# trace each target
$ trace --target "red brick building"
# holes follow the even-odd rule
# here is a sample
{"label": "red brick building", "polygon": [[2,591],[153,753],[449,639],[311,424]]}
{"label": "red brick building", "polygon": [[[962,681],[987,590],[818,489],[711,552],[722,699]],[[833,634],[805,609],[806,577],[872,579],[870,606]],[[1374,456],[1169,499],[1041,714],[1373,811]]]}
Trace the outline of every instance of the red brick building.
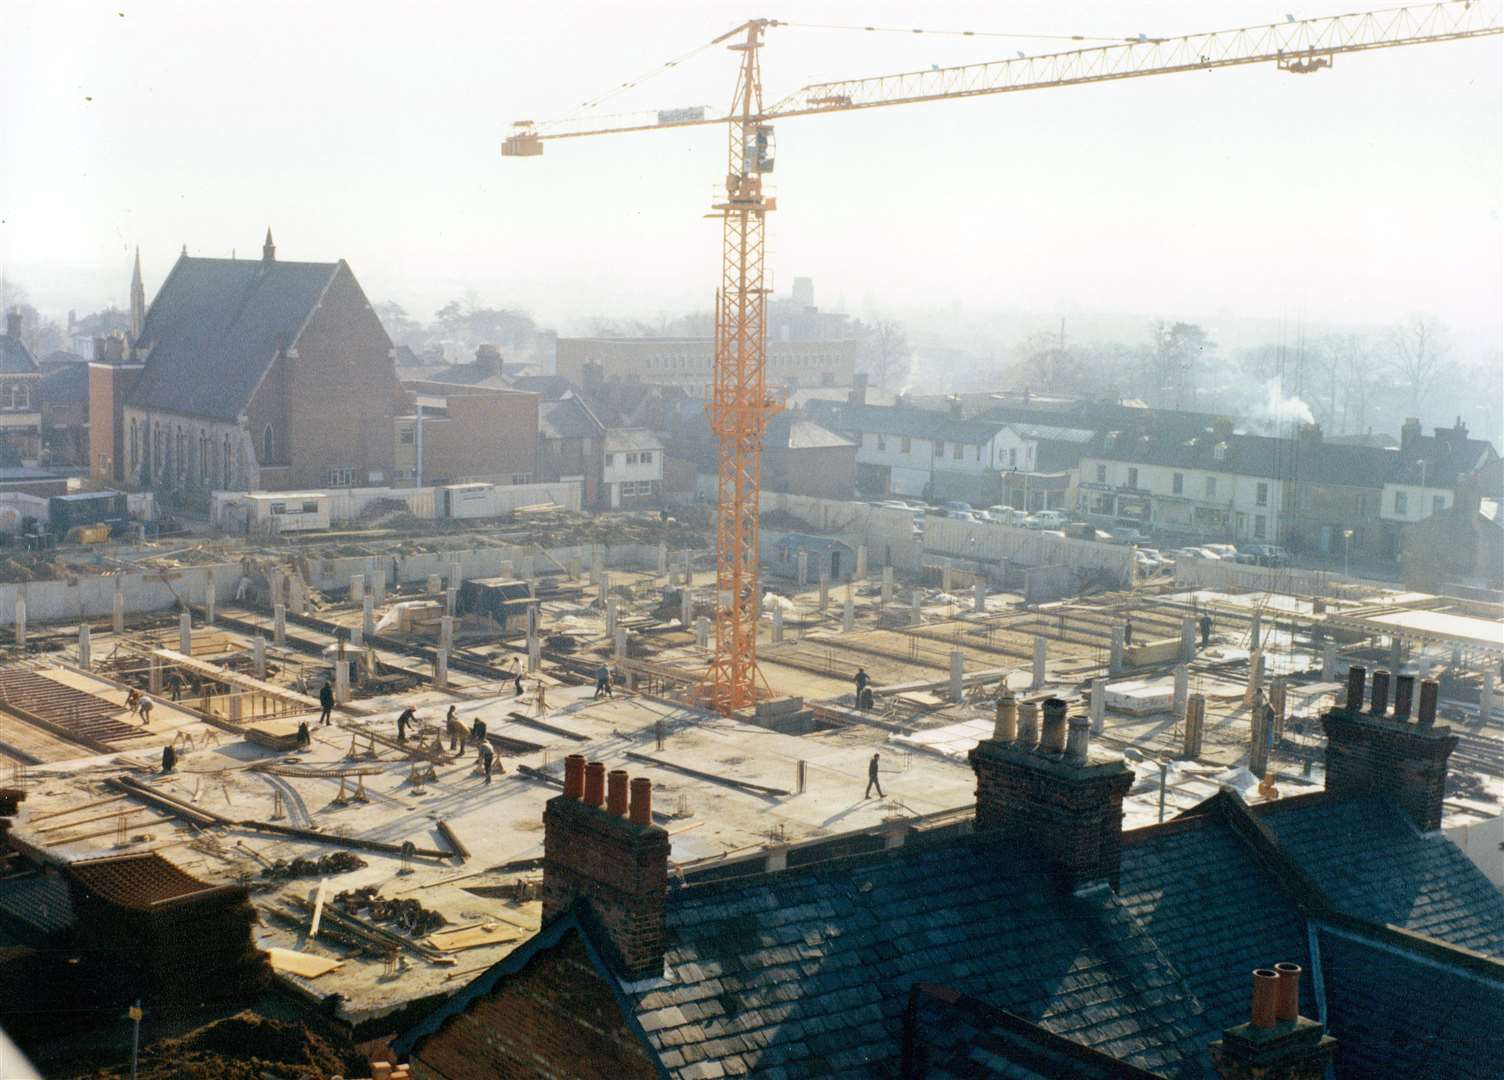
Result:
{"label": "red brick building", "polygon": [[145,314],[132,318],[141,325],[122,364],[91,366],[92,470],[102,480],[153,489],[165,502],[203,502],[211,490],[289,489],[389,484],[394,474],[394,418],[401,401],[391,343],[347,263],[279,262],[269,230],[260,260],[179,258]]}
{"label": "red brick building", "polygon": [[396,419],[395,469],[398,482],[413,482],[417,476],[419,443],[417,406],[422,403],[421,438],[421,483],[427,485],[477,480],[503,484],[532,483],[537,471],[539,432],[539,399],[536,394],[489,387],[428,381],[403,381],[404,413]]}

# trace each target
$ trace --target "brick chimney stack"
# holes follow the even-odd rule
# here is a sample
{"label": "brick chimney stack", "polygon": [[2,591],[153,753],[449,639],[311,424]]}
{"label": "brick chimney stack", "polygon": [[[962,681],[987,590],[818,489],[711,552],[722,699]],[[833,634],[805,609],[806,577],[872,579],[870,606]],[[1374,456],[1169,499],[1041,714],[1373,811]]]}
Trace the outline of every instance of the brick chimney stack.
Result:
{"label": "brick chimney stack", "polygon": [[6,336],[14,340],[20,341],[22,330],[22,316],[19,309],[14,309],[6,313]]}
{"label": "brick chimney stack", "polygon": [[1298,965],[1282,963],[1271,969],[1254,970],[1250,1022],[1224,1030],[1223,1038],[1210,1044],[1211,1057],[1221,1080],[1322,1080],[1338,1040],[1325,1034],[1323,1024],[1298,1016],[1299,986],[1302,970]]}
{"label": "brick chimney stack", "polygon": [[665,909],[670,842],[667,832],[651,823],[651,783],[644,778],[629,779],[620,769],[608,775],[602,763],[587,763],[582,755],[571,755],[565,761],[565,793],[548,801],[544,811],[543,922],[547,924],[580,903],[586,906],[608,935],[613,966],[624,978],[635,979],[661,974],[665,943]]}
{"label": "brick chimney stack", "polygon": [[995,834],[1035,847],[1051,862],[1062,884],[1071,891],[1104,881],[1116,889],[1119,879],[1123,800],[1133,781],[1133,774],[1121,760],[1092,750],[1089,744],[1089,726],[1067,719],[1065,702],[1051,698],[1044,703],[1044,730],[1041,738],[1034,702],[1020,703],[1014,739],[1002,738],[1010,725],[999,723],[993,738],[983,741],[968,755],[977,778],[976,831]]}
{"label": "brick chimney stack", "polygon": [[1330,710],[1322,720],[1327,735],[1326,764],[1326,790],[1339,795],[1385,794],[1395,799],[1423,832],[1440,828],[1449,756],[1459,742],[1448,727],[1435,725],[1438,689],[1433,679],[1421,682],[1418,707],[1413,724],[1410,718],[1412,677],[1402,675],[1396,680],[1395,713],[1388,713],[1389,673],[1375,672],[1370,708],[1364,710],[1365,668],[1355,665],[1349,669],[1346,702]]}

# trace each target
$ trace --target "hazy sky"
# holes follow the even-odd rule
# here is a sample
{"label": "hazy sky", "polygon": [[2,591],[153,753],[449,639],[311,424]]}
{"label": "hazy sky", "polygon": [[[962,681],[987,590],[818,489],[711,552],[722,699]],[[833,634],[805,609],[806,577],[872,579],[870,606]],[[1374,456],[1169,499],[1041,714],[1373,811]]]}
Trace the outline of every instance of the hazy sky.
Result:
{"label": "hazy sky", "polygon": [[[1296,9],[1265,2],[786,3],[765,7],[717,2],[545,3],[284,2],[103,4],[6,0],[0,78],[0,261],[46,311],[125,301],[131,249],[140,244],[150,296],[185,242],[191,254],[255,257],[269,223],[284,259],[349,260],[373,300],[396,299],[422,318],[468,288],[493,305],[525,305],[546,322],[597,312],[652,314],[708,307],[716,275],[718,225],[702,217],[724,172],[724,135],[714,127],[553,143],[541,159],[501,159],[497,144],[515,118],[550,119],[755,15],[806,22],[1100,35],[1168,35],[1333,13],[1348,2]],[[1169,317],[1251,316],[1386,322],[1411,309],[1433,310],[1463,331],[1497,334],[1504,286],[1501,218],[1504,38],[1339,56],[1332,71],[1300,78],[1263,66],[787,121],[780,124],[769,262],[779,292],[798,274],[814,275],[822,303],[898,309],[959,303],[968,309],[1105,310]],[[1058,50],[1061,43],[773,29],[763,67],[769,101],[806,82]],[[604,110],[728,102],[736,61],[717,47]]]}

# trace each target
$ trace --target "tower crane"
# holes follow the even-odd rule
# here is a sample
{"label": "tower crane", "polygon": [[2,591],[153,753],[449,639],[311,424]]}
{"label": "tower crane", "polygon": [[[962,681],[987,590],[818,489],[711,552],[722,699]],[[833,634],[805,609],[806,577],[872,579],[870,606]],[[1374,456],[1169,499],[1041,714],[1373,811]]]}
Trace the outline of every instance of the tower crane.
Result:
{"label": "tower crane", "polygon": [[774,167],[773,121],[798,117],[1256,64],[1271,64],[1284,73],[1308,75],[1332,68],[1337,55],[1495,35],[1504,32],[1500,0],[1445,0],[1441,2],[1280,23],[1174,37],[1140,37],[1056,53],[806,85],[765,108],[758,57],[768,29],[801,25],[772,19],[752,19],[700,47],[725,44],[739,59],[736,89],[725,115],[710,115],[702,108],[600,117],[592,114],[544,123],[518,121],[500,149],[503,156],[541,156],[544,141],[721,124],[728,134],[728,163],[723,197],[712,205],[723,231],[721,277],[716,293],[714,364],[708,418],[719,443],[715,647],[703,686],[705,704],[722,714],[750,706],[756,699],[761,445],[770,418],[779,408],[766,383],[765,217],[777,204],[764,190],[763,179]]}

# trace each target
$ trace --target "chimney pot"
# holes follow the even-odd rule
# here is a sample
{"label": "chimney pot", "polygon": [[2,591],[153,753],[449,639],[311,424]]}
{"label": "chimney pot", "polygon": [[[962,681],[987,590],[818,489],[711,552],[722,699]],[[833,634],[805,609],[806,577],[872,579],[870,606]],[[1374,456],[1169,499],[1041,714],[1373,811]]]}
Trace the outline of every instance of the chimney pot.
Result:
{"label": "chimney pot", "polygon": [[1266,1029],[1274,1027],[1276,1016],[1279,976],[1275,970],[1265,969],[1255,969],[1252,973],[1252,997],[1250,1022],[1255,1028]]}
{"label": "chimney pot", "polygon": [[628,774],[623,770],[612,770],[607,777],[608,784],[606,809],[609,814],[619,817],[626,816],[628,808]]}
{"label": "chimney pot", "polygon": [[1033,749],[1039,741],[1039,703],[1035,701],[1025,701],[1018,704],[1018,717],[1017,744],[1023,749]]}
{"label": "chimney pot", "polygon": [[19,310],[13,310],[6,313],[6,333],[11,339],[19,340],[21,336],[22,318],[21,314]]}
{"label": "chimney pot", "polygon": [[1394,710],[1394,718],[1401,722],[1408,722],[1412,709],[1415,679],[1413,675],[1400,674],[1395,677]]}
{"label": "chimney pot", "polygon": [[1090,732],[1090,721],[1087,716],[1078,714],[1069,718],[1066,751],[1066,759],[1076,764],[1085,764],[1088,759]]}
{"label": "chimney pot", "polygon": [[1038,749],[1043,752],[1061,753],[1065,750],[1067,733],[1066,702],[1060,698],[1050,697],[1043,702],[1043,726]]}
{"label": "chimney pot", "polygon": [[605,767],[603,763],[595,762],[588,762],[585,768],[584,800],[586,804],[596,807],[602,806],[604,798]]}
{"label": "chimney pot", "polygon": [[568,798],[577,800],[583,797],[584,791],[586,759],[582,754],[571,754],[566,757],[565,762],[564,795]]}
{"label": "chimney pot", "polygon": [[1434,723],[1436,716],[1439,688],[1438,684],[1435,680],[1427,679],[1421,682],[1420,693],[1418,723],[1420,727],[1431,727]]}
{"label": "chimney pot", "polygon": [[1355,715],[1362,711],[1366,678],[1366,669],[1359,665],[1352,665],[1349,669],[1347,679],[1347,694],[1345,704],[1345,711],[1350,715]]}
{"label": "chimney pot", "polygon": [[1016,700],[1011,691],[1005,686],[997,700],[996,709],[996,717],[993,738],[998,741],[1013,742],[1018,738],[1018,712]]}
{"label": "chimney pot", "polygon": [[651,800],[651,780],[645,777],[632,778],[630,785],[630,820],[636,825],[651,825],[652,821]]}
{"label": "chimney pot", "polygon": [[1280,1022],[1293,1022],[1299,1017],[1299,989],[1302,967],[1292,963],[1276,963],[1275,968],[1278,978],[1275,1017]]}
{"label": "chimney pot", "polygon": [[1386,714],[1388,706],[1388,697],[1390,674],[1386,669],[1377,669],[1374,673],[1371,686],[1371,694],[1370,711],[1372,715],[1381,717]]}

